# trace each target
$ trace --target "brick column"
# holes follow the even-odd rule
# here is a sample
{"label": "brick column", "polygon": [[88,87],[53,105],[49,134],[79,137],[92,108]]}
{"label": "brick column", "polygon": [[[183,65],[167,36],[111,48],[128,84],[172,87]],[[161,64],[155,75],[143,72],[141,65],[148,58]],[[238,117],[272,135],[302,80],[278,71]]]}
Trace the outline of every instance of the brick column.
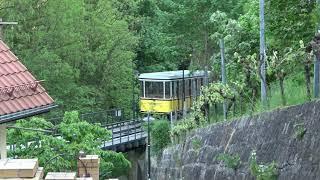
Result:
{"label": "brick column", "polygon": [[100,160],[98,156],[99,155],[87,155],[84,157],[79,157],[78,163],[78,177],[85,177],[87,176],[92,177],[93,180],[99,180],[99,168]]}

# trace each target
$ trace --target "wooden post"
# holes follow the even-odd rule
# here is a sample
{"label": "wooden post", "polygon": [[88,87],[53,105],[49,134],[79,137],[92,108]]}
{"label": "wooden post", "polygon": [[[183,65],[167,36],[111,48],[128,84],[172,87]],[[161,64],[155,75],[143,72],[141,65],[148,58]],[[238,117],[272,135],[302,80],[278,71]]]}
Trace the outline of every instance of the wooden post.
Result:
{"label": "wooden post", "polygon": [[7,157],[6,141],[6,126],[4,125],[0,125],[0,149],[1,159],[6,159]]}

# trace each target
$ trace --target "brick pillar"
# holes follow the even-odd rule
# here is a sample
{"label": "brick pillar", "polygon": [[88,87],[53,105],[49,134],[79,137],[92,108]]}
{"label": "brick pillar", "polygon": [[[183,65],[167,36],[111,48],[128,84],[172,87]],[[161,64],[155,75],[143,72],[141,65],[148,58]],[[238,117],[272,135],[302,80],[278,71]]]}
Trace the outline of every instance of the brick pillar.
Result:
{"label": "brick pillar", "polygon": [[98,156],[99,155],[87,155],[84,157],[79,157],[78,164],[77,162],[78,168],[78,177],[83,177],[87,176],[92,177],[93,180],[99,180],[99,168],[100,160]]}

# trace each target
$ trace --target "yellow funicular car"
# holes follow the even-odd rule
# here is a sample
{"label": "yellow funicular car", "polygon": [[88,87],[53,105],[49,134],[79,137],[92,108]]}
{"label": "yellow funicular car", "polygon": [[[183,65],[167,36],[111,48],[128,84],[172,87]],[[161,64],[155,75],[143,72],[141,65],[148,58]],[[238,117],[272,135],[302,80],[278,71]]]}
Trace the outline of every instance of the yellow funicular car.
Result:
{"label": "yellow funicular car", "polygon": [[170,119],[176,118],[184,112],[188,111],[191,107],[192,103],[200,94],[200,87],[204,84],[205,72],[203,71],[197,71],[191,72],[188,70],[181,70],[177,71],[170,71],[162,72],[146,73],[140,74],[139,78],[141,90],[140,105],[140,109],[142,113],[154,113],[167,114]]}

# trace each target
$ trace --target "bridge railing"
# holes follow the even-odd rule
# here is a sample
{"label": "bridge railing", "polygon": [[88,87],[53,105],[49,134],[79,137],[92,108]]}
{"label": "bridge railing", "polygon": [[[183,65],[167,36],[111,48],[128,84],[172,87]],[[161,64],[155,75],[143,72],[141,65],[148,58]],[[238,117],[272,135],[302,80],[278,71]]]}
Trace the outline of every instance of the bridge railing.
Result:
{"label": "bridge railing", "polygon": [[[121,109],[111,109],[113,110],[108,110],[95,112],[91,112],[80,114],[79,117],[82,120],[86,121],[90,123],[100,123],[102,127],[106,128],[112,132],[112,136],[111,139],[105,139],[103,144],[105,148],[106,147],[106,143],[114,145],[119,143],[121,144],[126,142],[138,140],[143,138],[144,134],[142,123],[143,122],[141,119],[137,119],[125,120],[125,115],[123,110]],[[63,116],[59,116],[61,117],[56,117],[49,119],[55,125],[63,121]],[[53,133],[57,135],[58,135],[58,132]]]}
{"label": "bridge railing", "polygon": [[[112,134],[111,140],[109,140],[109,142],[111,141],[111,145],[114,146],[116,141],[118,145],[119,144],[126,143],[131,141],[135,141],[139,139],[143,138],[143,132],[144,132],[142,124],[142,120],[138,119],[134,119],[136,120],[131,120],[118,122],[109,124],[106,125],[105,128],[111,130]],[[106,142],[105,140],[104,147],[106,147]]]}
{"label": "bridge railing", "polygon": [[[106,110],[93,112],[81,113],[78,117],[82,120],[84,120],[90,123],[99,123],[102,125],[110,124],[111,123],[120,122],[124,120],[125,115],[123,109],[113,109],[109,110]],[[51,122],[55,125],[57,125],[63,121],[63,115],[59,115],[61,116],[52,117],[48,119]]]}

